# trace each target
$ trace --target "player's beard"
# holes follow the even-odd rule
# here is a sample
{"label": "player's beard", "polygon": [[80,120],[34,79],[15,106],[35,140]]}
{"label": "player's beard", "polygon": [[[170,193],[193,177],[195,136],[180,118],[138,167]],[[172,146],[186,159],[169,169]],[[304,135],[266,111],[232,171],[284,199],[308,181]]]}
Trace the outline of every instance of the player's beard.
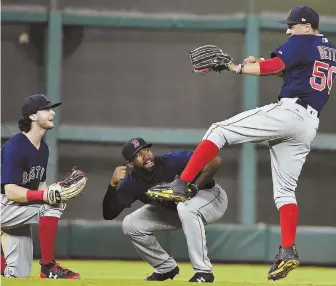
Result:
{"label": "player's beard", "polygon": [[149,168],[141,167],[134,166],[134,169],[137,174],[141,177],[147,181],[151,181],[153,178],[155,174],[155,168],[154,170],[155,165],[153,165],[153,166]]}

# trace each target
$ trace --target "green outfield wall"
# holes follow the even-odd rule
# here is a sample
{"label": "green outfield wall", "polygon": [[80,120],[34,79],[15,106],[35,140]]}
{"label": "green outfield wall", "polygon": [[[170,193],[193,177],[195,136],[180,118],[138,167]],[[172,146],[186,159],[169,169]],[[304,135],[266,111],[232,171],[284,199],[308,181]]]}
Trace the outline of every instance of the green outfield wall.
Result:
{"label": "green outfield wall", "polygon": [[[72,259],[125,259],[136,260],[141,259],[133,247],[130,241],[123,233],[120,222],[108,221],[93,221],[75,220],[73,221],[61,221],[57,236],[56,253],[57,258]],[[213,224],[206,227],[207,245],[210,259],[214,262],[263,263],[268,263],[272,262],[279,246],[280,231],[278,226],[258,225],[245,227],[233,224]],[[302,264],[323,265],[336,265],[336,228],[318,227],[299,227],[297,233],[297,245]],[[173,257],[178,261],[189,261],[186,240],[182,230],[157,233],[157,237],[162,247]],[[40,258],[40,251],[36,225],[33,229],[34,239],[34,258]]]}

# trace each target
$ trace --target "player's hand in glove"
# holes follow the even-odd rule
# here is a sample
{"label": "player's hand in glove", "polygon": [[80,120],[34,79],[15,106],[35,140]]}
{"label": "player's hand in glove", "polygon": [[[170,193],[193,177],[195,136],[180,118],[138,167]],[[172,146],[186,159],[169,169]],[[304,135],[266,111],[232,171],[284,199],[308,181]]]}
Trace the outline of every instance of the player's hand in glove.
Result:
{"label": "player's hand in glove", "polygon": [[57,184],[54,184],[50,186],[49,185],[48,190],[47,189],[44,193],[44,201],[50,205],[54,206],[59,205],[62,201],[60,193],[60,188],[62,187],[55,185]]}
{"label": "player's hand in glove", "polygon": [[197,185],[188,183],[181,181],[177,175],[175,179],[172,183],[161,183],[152,187],[147,191],[147,195],[155,201],[165,201],[180,202],[184,202],[197,194],[198,190]]}
{"label": "player's hand in glove", "polygon": [[88,180],[84,172],[80,170],[73,168],[71,173],[67,176],[63,180],[53,184],[48,187],[47,194],[48,203],[52,205],[56,205],[66,201],[75,197],[80,194],[86,185]]}
{"label": "player's hand in glove", "polygon": [[66,202],[62,201],[60,190],[59,191],[58,187],[53,188],[55,187],[50,188],[50,186],[49,186],[47,191],[45,192],[44,201],[48,204],[56,207],[64,211],[67,205]]}
{"label": "player's hand in glove", "polygon": [[229,54],[225,54],[220,48],[215,45],[205,45],[192,50],[189,54],[191,62],[193,66],[193,72],[198,73],[204,73],[212,71],[221,72],[228,69],[229,64],[233,63],[233,58]]}

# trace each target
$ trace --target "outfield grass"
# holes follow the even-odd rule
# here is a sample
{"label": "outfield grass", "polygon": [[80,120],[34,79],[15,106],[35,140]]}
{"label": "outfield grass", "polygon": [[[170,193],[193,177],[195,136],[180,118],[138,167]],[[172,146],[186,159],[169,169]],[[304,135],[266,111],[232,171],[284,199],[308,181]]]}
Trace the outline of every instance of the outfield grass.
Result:
{"label": "outfield grass", "polygon": [[[39,266],[37,261],[34,262],[31,278],[23,279],[9,279],[1,278],[2,285],[28,286],[53,285],[75,285],[80,286],[95,285],[104,286],[127,285],[156,285],[160,284],[181,285],[190,285],[187,281],[193,274],[192,266],[188,263],[179,263],[180,273],[175,279],[163,282],[147,282],[142,280],[151,273],[153,269],[143,262],[111,261],[70,261],[59,261],[65,266],[81,274],[81,279],[71,281],[39,279]],[[259,265],[227,265],[215,264],[213,268],[216,279],[214,283],[218,285],[233,286],[288,285],[332,285],[336,286],[336,269],[304,267],[300,267],[289,274],[287,278],[275,282],[271,281],[267,281],[266,276],[268,269],[268,265],[261,266]]]}

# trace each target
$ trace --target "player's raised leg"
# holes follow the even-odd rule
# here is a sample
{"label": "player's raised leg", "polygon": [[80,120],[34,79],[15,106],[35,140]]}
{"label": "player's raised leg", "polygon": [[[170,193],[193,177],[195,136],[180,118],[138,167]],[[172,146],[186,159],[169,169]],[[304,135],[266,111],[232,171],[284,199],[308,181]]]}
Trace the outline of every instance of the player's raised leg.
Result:
{"label": "player's raised leg", "polygon": [[[171,191],[172,192],[181,193],[184,189],[187,193],[191,181],[192,183],[199,173],[217,154],[221,148],[228,145],[237,144],[254,141],[261,141],[288,135],[294,131],[286,127],[286,117],[290,111],[284,111],[279,104],[271,104],[262,107],[247,111],[241,113],[224,121],[212,124],[204,136],[202,141],[197,147],[180,177],[176,179],[162,188],[163,192]],[[294,117],[290,113],[289,117]]]}

